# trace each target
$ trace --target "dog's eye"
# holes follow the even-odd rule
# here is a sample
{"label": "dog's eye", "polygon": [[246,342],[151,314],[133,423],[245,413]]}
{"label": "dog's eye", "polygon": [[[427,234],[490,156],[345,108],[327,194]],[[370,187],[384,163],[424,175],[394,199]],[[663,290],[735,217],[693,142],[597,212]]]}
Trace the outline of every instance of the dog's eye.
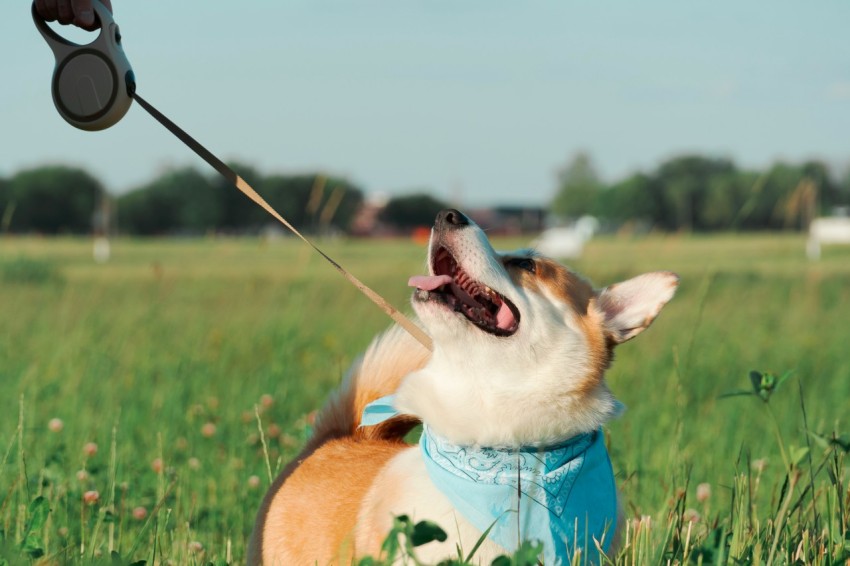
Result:
{"label": "dog's eye", "polygon": [[532,273],[536,273],[536,265],[533,259],[527,258],[512,258],[507,261],[509,266],[516,267]]}

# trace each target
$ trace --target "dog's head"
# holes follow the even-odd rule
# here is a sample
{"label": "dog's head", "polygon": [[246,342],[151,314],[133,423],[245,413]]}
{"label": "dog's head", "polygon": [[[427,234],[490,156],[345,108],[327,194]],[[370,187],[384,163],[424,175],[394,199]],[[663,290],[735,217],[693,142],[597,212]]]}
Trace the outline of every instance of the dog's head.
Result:
{"label": "dog's head", "polygon": [[399,408],[419,416],[439,433],[456,443],[495,446],[540,445],[561,441],[580,432],[592,431],[616,414],[619,406],[604,383],[604,373],[612,358],[613,348],[646,329],[675,292],[679,277],[669,272],[648,273],[597,291],[589,283],[559,263],[528,250],[505,253],[495,252],[482,230],[457,210],[447,209],[438,214],[429,244],[428,275],[411,278],[414,309],[434,340],[434,354],[426,367],[408,376],[396,395]]}

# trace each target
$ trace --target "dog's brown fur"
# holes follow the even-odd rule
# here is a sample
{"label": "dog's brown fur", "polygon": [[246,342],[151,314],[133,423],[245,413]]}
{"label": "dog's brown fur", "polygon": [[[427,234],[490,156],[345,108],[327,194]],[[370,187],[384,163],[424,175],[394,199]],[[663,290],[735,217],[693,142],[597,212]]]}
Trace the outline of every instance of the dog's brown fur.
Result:
{"label": "dog's brown fur", "polygon": [[[375,477],[389,459],[405,448],[404,437],[419,422],[409,417],[396,417],[375,426],[359,428],[360,416],[367,404],[396,390],[402,377],[425,366],[430,353],[400,328],[394,328],[368,350],[360,364],[347,379],[351,382],[340,388],[319,413],[314,434],[303,450],[278,476],[264,498],[249,546],[248,565],[275,565],[270,557],[286,556],[286,566],[301,564],[348,564],[355,555],[353,531],[361,501]],[[297,556],[290,541],[311,537],[315,540],[303,548],[327,548],[326,556]],[[370,387],[362,388],[355,385],[367,374]]]}
{"label": "dog's brown fur", "polygon": [[595,308],[598,295],[591,284],[579,275],[553,260],[542,258],[535,258],[535,274],[522,270],[510,270],[511,277],[525,288],[538,293],[543,292],[544,288],[556,296],[576,314],[576,320],[581,326],[584,334],[588,341],[588,351],[591,367],[582,383],[576,388],[576,393],[580,395],[588,394],[598,386],[611,363],[615,344],[605,336],[603,323],[600,312]]}

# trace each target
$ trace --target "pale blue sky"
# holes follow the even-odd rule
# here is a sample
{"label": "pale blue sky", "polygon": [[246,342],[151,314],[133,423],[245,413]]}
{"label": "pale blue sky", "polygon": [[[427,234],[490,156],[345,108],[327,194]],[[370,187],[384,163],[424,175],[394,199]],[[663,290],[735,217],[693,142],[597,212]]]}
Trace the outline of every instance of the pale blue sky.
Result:
{"label": "pale blue sky", "polygon": [[[348,177],[370,192],[400,193],[423,188],[462,205],[547,202],[555,191],[554,172],[578,149],[588,149],[605,179],[616,179],[638,169],[647,170],[673,154],[690,151],[732,157],[744,166],[762,166],[778,158],[797,160],[818,156],[843,169],[850,161],[850,1],[838,0],[811,2],[769,1],[647,1],[353,0],[325,1],[113,0],[140,93],[220,156],[254,164],[266,172],[301,172],[319,169]],[[49,90],[53,56],[30,21],[29,2],[7,1],[0,36],[4,50],[0,83],[0,176],[47,161],[83,165],[118,193],[148,181],[165,167],[202,163],[137,106],[111,130],[89,134],[66,125],[53,108]]]}

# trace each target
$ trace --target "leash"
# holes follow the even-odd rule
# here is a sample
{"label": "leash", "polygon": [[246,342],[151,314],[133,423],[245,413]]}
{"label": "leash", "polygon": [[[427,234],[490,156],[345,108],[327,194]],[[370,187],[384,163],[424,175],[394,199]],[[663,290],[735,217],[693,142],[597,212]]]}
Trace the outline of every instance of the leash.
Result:
{"label": "leash", "polygon": [[428,350],[433,350],[432,340],[422,329],[377,293],[344,268],[299,231],[262,198],[243,178],[205,147],[139,95],[136,91],[135,77],[122,47],[120,31],[111,14],[98,0],[93,0],[93,7],[101,25],[101,33],[90,45],[82,46],[73,43],[56,34],[37,13],[34,1],[32,7],[33,20],[54,54],[56,61],[52,83],[52,91],[54,104],[62,117],[73,126],[89,131],[106,129],[119,121],[125,114],[134,100],[155,119],[234,186],[330,263],[338,272]]}
{"label": "leash", "polygon": [[154,118],[250,199],[265,210],[301,240],[308,245],[326,260],[344,277],[425,347],[430,350],[433,348],[431,339],[424,331],[377,293],[344,268],[299,231],[272,207],[239,175],[212,153],[145,100],[133,89],[131,93],[132,98]]}

